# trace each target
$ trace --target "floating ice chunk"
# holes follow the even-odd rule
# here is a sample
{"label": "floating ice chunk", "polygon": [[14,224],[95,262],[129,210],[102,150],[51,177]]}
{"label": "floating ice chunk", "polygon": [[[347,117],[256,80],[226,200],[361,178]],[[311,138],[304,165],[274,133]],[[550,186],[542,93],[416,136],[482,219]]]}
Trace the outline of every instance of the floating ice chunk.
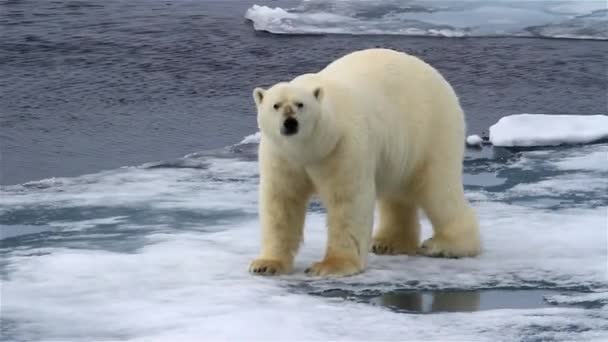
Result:
{"label": "floating ice chunk", "polygon": [[434,1],[412,0],[408,1],[396,0],[342,0],[338,1],[316,0],[301,1],[295,8],[273,8],[265,6],[254,5],[246,11],[245,18],[252,21],[254,29],[279,34],[371,34],[457,37],[470,36],[529,36],[554,38],[565,37],[579,39],[608,39],[608,32],[606,28],[606,7],[604,1]]}
{"label": "floating ice chunk", "polygon": [[254,5],[248,9],[244,17],[252,21],[255,29],[261,31],[270,31],[270,27],[277,26],[283,26],[285,25],[281,22],[285,19],[292,19],[297,17],[297,15],[288,12],[280,7],[274,8],[269,7],[265,6]]}
{"label": "floating ice chunk", "polygon": [[472,146],[481,146],[483,142],[483,139],[478,135],[471,135],[467,137],[466,140],[467,145]]}
{"label": "floating ice chunk", "polygon": [[261,138],[261,133],[259,132],[252,134],[245,137],[239,144],[239,145],[246,144],[252,144],[259,143]]}
{"label": "floating ice chunk", "polygon": [[494,146],[553,146],[565,144],[580,144],[593,142],[608,139],[608,116],[604,115],[557,115],[535,114],[518,114],[501,118],[497,123],[490,127],[490,140]]}

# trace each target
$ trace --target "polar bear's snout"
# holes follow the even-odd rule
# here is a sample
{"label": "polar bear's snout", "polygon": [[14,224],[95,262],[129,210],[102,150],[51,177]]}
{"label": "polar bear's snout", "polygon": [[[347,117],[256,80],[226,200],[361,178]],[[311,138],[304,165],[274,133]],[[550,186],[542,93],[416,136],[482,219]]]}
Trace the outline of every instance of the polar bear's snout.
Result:
{"label": "polar bear's snout", "polygon": [[291,105],[288,104],[283,107],[283,114],[284,118],[283,124],[281,128],[281,134],[287,136],[293,135],[298,132],[299,124],[298,119],[294,118],[295,112]]}
{"label": "polar bear's snout", "polygon": [[298,120],[293,117],[289,116],[283,122],[283,124],[281,130],[281,134],[284,135],[288,136],[296,134],[298,131],[299,125]]}
{"label": "polar bear's snout", "polygon": [[295,114],[295,113],[291,105],[288,104],[283,107],[283,116],[287,118]]}

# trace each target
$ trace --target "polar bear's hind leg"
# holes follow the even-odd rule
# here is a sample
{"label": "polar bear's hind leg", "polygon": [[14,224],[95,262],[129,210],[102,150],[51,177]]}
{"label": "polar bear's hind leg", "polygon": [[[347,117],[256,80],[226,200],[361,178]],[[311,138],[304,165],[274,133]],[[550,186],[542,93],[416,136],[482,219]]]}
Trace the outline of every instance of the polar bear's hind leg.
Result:
{"label": "polar bear's hind leg", "polygon": [[413,203],[395,199],[379,199],[378,204],[380,215],[380,223],[374,235],[372,246],[372,252],[376,254],[406,254],[411,255],[415,254],[419,245],[420,225],[417,210],[417,206]]}
{"label": "polar bear's hind leg", "polygon": [[427,170],[428,181],[424,182],[420,196],[422,207],[432,223],[434,233],[432,237],[424,241],[420,248],[419,253],[427,256],[444,257],[463,257],[474,256],[480,253],[481,249],[478,224],[475,213],[464,196],[461,177],[457,167],[439,168],[430,166]]}

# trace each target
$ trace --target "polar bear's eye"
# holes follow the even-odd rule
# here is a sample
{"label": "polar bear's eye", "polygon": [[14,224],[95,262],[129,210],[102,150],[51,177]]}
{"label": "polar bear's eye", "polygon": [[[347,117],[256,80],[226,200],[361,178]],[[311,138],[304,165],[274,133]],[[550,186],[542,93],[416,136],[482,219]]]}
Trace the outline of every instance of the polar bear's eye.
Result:
{"label": "polar bear's eye", "polygon": [[298,107],[296,108],[302,108],[303,107],[303,103],[301,102],[297,102],[294,104]]}
{"label": "polar bear's eye", "polygon": [[280,106],[280,105],[281,104],[278,103],[274,104],[273,108],[276,110],[278,110]]}

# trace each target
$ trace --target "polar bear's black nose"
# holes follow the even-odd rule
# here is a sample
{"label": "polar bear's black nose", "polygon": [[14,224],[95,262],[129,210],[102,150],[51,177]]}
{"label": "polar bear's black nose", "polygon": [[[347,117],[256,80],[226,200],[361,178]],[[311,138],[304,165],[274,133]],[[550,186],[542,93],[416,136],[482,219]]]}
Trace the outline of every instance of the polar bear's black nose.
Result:
{"label": "polar bear's black nose", "polygon": [[290,118],[285,119],[282,126],[281,131],[282,134],[288,136],[296,134],[298,131],[299,122],[293,117],[288,117]]}

